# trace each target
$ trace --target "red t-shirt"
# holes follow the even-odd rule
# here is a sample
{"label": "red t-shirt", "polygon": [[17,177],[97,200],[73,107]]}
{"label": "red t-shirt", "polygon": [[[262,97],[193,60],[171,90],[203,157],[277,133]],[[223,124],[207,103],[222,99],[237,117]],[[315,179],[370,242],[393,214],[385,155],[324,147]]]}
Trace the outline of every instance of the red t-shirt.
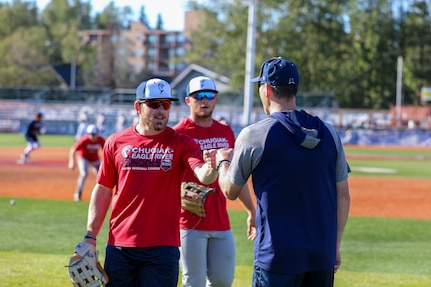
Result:
{"label": "red t-shirt", "polygon": [[102,185],[111,188],[116,187],[112,200],[108,245],[127,247],[180,246],[179,231],[179,221],[181,205],[180,187],[184,171],[191,170],[203,163],[202,154],[197,144],[190,138],[175,132],[172,128],[166,127],[160,134],[153,136],[143,136],[136,132],[135,127],[131,127],[110,136],[105,143],[102,164],[98,173],[97,182]]}
{"label": "red t-shirt", "polygon": [[105,142],[104,138],[98,135],[95,142],[91,141],[90,137],[88,135],[84,135],[86,136],[82,136],[75,144],[74,147],[79,156],[80,156],[86,159],[91,162],[93,162],[99,160],[99,150],[103,148]]}
{"label": "red t-shirt", "polygon": [[[230,229],[230,224],[226,206],[226,199],[218,184],[218,179],[214,183],[208,186],[216,188],[216,192],[208,195],[205,202],[205,209],[206,217],[202,218],[201,222],[196,226],[200,218],[200,217],[188,211],[181,209],[180,228],[185,229],[191,229],[211,231],[222,231]],[[224,148],[234,148],[235,136],[231,128],[227,125],[214,120],[212,126],[207,128],[196,125],[190,118],[186,118],[173,127],[175,130],[192,138],[200,145],[201,150]],[[202,184],[194,177],[193,173],[187,172],[184,178],[184,181],[193,181]]]}

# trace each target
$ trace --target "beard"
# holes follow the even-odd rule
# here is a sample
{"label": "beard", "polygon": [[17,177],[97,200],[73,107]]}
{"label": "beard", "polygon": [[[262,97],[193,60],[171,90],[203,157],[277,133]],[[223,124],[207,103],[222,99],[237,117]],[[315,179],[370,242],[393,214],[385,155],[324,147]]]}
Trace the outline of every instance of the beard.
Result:
{"label": "beard", "polygon": [[168,117],[163,117],[163,119],[155,118],[159,115],[152,115],[154,116],[147,117],[143,119],[143,123],[151,129],[155,130],[156,131],[162,131],[166,126],[168,121]]}
{"label": "beard", "polygon": [[214,108],[209,108],[207,109],[197,109],[195,113],[196,113],[197,116],[203,119],[212,118],[212,116]]}

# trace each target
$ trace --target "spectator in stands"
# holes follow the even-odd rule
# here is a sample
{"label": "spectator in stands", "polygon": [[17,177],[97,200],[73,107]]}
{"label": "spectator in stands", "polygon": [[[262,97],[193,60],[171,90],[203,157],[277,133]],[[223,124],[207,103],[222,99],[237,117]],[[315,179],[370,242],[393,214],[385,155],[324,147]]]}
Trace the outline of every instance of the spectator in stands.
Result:
{"label": "spectator in stands", "polygon": [[88,125],[89,125],[88,120],[88,112],[84,110],[85,111],[80,112],[80,113],[78,117],[78,126],[77,131],[75,137],[75,141],[79,140],[80,138],[86,134],[86,130]]}
{"label": "spectator in stands", "polygon": [[115,131],[117,132],[121,131],[126,128],[126,118],[123,112],[124,111],[119,111],[115,127]]}
{"label": "spectator in stands", "polygon": [[102,112],[98,114],[96,118],[95,124],[99,131],[99,134],[103,136],[105,131],[106,126],[105,125],[105,114]]}
{"label": "spectator in stands", "polygon": [[27,144],[26,148],[25,148],[20,160],[18,160],[19,165],[20,164],[24,164],[28,163],[29,159],[29,156],[31,152],[39,148],[40,148],[41,145],[37,136],[43,134],[45,131],[42,124],[43,114],[41,113],[37,113],[34,120],[29,124],[26,132],[25,137]]}
{"label": "spectator in stands", "polygon": [[79,171],[76,189],[74,196],[74,201],[81,201],[81,197],[84,184],[87,178],[88,174],[89,166],[96,175],[100,165],[99,151],[103,149],[103,147],[105,140],[101,135],[100,137],[98,128],[94,125],[89,125],[86,130],[86,135],[82,136],[73,146],[70,150],[69,155],[69,160],[68,167],[73,171],[75,167],[75,156]]}

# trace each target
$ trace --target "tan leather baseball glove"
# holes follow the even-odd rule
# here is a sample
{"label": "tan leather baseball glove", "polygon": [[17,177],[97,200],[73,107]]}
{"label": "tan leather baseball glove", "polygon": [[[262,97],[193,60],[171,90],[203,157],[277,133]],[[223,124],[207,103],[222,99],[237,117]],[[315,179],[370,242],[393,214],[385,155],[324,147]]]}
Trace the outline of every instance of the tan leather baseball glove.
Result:
{"label": "tan leather baseball glove", "polygon": [[196,183],[192,182],[183,182],[181,186],[181,200],[182,208],[195,214],[201,217],[205,217],[204,203],[209,193],[215,192],[215,189],[200,185]]}

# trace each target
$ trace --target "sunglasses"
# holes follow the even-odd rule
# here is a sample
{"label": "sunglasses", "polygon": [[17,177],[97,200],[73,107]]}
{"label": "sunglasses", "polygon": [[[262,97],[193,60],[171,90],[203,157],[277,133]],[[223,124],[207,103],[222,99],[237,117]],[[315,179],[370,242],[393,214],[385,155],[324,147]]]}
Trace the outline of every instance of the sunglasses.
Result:
{"label": "sunglasses", "polygon": [[202,99],[207,98],[207,100],[212,100],[216,98],[217,94],[218,93],[210,92],[198,92],[190,96],[191,97],[197,100],[204,100]]}
{"label": "sunglasses", "polygon": [[141,101],[140,104],[144,104],[148,107],[154,109],[158,109],[162,106],[164,110],[169,110],[171,107],[171,101],[167,100],[161,101],[154,100],[150,101]]}

